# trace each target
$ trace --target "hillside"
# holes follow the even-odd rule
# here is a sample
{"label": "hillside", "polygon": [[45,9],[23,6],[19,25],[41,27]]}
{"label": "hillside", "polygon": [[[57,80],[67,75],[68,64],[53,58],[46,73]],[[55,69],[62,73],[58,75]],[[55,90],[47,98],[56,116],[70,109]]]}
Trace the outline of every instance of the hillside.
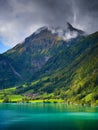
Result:
{"label": "hillside", "polygon": [[[34,35],[34,34],[27,38],[25,40],[23,43],[17,45],[13,48],[0,56],[1,69],[0,70],[0,83],[3,88],[5,88],[13,86],[21,83],[26,81],[31,78],[31,75],[35,72],[39,70],[47,61],[50,57],[56,53],[63,44],[63,41],[59,41],[55,39],[57,38],[55,35],[51,34],[51,32],[46,29],[39,34]],[[5,61],[5,66],[4,64]],[[4,75],[3,77],[1,76]],[[4,56],[4,60],[3,58]],[[10,74],[11,72],[11,76]]]}
{"label": "hillside", "polygon": [[[37,99],[62,99],[68,103],[89,104],[93,104],[94,105],[98,104],[98,32],[85,36],[83,31],[76,29],[69,24],[68,23],[68,28],[70,33],[74,33],[74,31],[77,31],[78,35],[77,36],[73,38],[73,37],[69,40],[64,40],[64,37],[61,35],[59,35],[59,31],[55,30],[57,31],[54,33],[50,30],[45,27],[41,28],[27,38],[26,38],[24,42],[15,46],[15,47],[1,55],[0,56],[0,78],[1,98],[3,98],[3,95],[9,95],[7,96],[13,95],[20,96],[21,98],[25,96],[30,100]],[[8,89],[3,89],[5,88],[10,88]],[[80,34],[82,33],[83,35]]]}
{"label": "hillside", "polygon": [[62,30],[62,32],[63,32],[61,36],[60,30],[56,29],[54,29],[54,33],[53,34],[53,29],[48,29],[48,27],[42,27],[35,32],[24,40],[22,43],[18,44],[14,47],[6,52],[4,54],[0,55],[0,63],[1,67],[0,72],[0,88],[6,88],[15,86],[21,84],[30,80],[33,74],[42,68],[43,65],[52,57],[64,48],[68,46],[81,38],[82,36],[78,30],[78,28],[76,31],[74,27],[72,30],[72,27],[67,30],[68,31],[73,34],[74,32],[78,35],[68,41],[65,41],[63,38],[65,34],[68,34]]}
{"label": "hillside", "polygon": [[[40,71],[36,73],[37,74],[32,77],[31,83],[25,84],[25,88],[24,89],[24,85],[19,88],[17,88],[17,93],[22,93],[26,92],[30,93],[30,92],[42,94],[47,93],[47,96],[49,93],[53,93],[52,97],[51,98],[55,97],[56,98],[62,98],[68,102],[74,102],[81,103],[94,104],[98,103],[98,32],[95,33],[90,35],[83,39],[79,41],[75,44],[66,48],[63,48],[62,51],[61,51],[53,57],[49,59],[46,63],[41,69]],[[34,79],[35,76],[35,81]]]}

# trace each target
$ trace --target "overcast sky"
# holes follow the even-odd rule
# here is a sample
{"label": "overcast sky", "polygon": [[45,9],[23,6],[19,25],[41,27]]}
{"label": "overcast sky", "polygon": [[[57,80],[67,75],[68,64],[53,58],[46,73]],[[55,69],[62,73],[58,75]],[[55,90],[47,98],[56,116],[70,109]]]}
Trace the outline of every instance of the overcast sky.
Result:
{"label": "overcast sky", "polygon": [[66,26],[66,22],[69,22],[76,27],[81,29],[89,33],[94,33],[92,32],[98,31],[98,0],[0,0],[0,52],[4,52],[1,50],[4,50],[5,51],[8,46],[8,48],[12,47],[18,43],[22,41],[28,36],[33,33],[36,29],[45,25],[56,26],[60,26],[64,28]]}

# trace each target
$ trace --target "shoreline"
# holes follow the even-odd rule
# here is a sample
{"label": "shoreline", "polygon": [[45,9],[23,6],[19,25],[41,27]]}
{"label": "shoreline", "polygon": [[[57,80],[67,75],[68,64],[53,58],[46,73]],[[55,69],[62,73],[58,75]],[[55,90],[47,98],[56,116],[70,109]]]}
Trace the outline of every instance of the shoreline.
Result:
{"label": "shoreline", "polygon": [[15,104],[13,103],[18,104],[25,104],[25,103],[29,104],[30,102],[30,104],[37,103],[62,103],[66,105],[80,106],[87,107],[98,107],[98,105],[88,104],[83,104],[79,103],[81,104],[76,103],[72,103],[72,102],[69,103],[64,100],[60,99],[48,99],[44,100],[40,99],[41,100],[32,100],[24,102],[20,101],[13,101],[7,102],[3,102],[3,100],[1,101],[0,99],[0,104]]}

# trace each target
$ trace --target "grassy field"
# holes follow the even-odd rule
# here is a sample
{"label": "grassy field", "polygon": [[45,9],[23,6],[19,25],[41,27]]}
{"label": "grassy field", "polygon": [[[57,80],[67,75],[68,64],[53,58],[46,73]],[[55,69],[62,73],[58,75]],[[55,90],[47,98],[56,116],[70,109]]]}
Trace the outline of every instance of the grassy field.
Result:
{"label": "grassy field", "polygon": [[[45,99],[47,100],[39,99],[32,99],[27,101],[23,101],[22,98],[22,96],[20,95],[12,95],[10,96],[9,97],[9,103],[20,103],[18,102],[22,103],[26,103],[24,102],[31,103],[43,103],[41,102],[46,103],[63,103],[65,101],[61,99]],[[0,99],[0,103],[3,103],[3,99]]]}
{"label": "grassy field", "polygon": [[[65,101],[61,99],[59,99],[51,98],[55,95],[53,93],[49,94],[45,93],[41,95],[39,95],[35,98],[34,99],[27,96],[16,94],[14,94],[14,92],[16,89],[16,87],[13,88],[10,88],[2,90],[0,90],[0,103],[5,102],[15,103],[24,102],[25,103],[26,102],[35,103],[39,102],[40,104],[40,102],[49,103],[61,103]],[[24,94],[26,94],[25,92]]]}

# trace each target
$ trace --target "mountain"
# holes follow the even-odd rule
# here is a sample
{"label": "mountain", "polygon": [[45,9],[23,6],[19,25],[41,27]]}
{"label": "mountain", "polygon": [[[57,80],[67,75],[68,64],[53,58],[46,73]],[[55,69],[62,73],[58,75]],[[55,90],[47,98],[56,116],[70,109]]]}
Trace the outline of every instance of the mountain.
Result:
{"label": "mountain", "polygon": [[0,88],[2,89],[10,87],[14,88],[14,91],[12,93],[17,95],[32,94],[39,95],[35,98],[40,99],[56,98],[58,99],[63,98],[66,102],[70,103],[91,104],[98,104],[98,32],[88,35],[83,31],[73,27],[70,23],[67,23],[67,29],[44,27],[43,27],[39,29],[31,35],[25,39],[22,43],[16,45],[15,47],[0,55]]}
{"label": "mountain", "polygon": [[69,23],[67,23],[67,27],[69,31],[73,32],[77,32],[78,35],[84,35],[85,33],[85,32],[79,29],[75,28]]}
{"label": "mountain", "polygon": [[[64,36],[60,35],[60,31],[57,30],[57,27],[54,32],[52,31],[54,30],[48,27],[42,27],[35,32],[24,40],[22,43],[18,44],[14,47],[6,52],[4,54],[0,55],[0,86],[1,84],[0,88],[5,88],[10,87],[21,84],[21,83],[29,81],[33,74],[39,70],[40,70],[43,65],[52,57],[64,48],[65,48],[72,43],[72,44],[76,42],[79,38],[75,36],[76,37],[70,37],[70,40],[68,41],[67,42],[64,38]],[[65,34],[64,35],[68,33],[68,32],[63,30],[61,31]],[[75,29],[73,28],[73,31],[72,29],[69,31],[73,32]],[[77,28],[76,31],[78,32]]]}
{"label": "mountain", "polygon": [[52,29],[50,26],[49,30],[54,34],[55,34],[60,38],[66,41],[71,41],[69,40],[80,38],[86,35],[87,34],[83,31],[79,29],[75,28],[69,23],[68,24],[67,22],[66,27],[67,28],[63,29],[59,27],[55,28],[52,27]]}
{"label": "mountain", "polygon": [[[31,82],[28,83],[18,88],[17,88],[16,92],[19,93],[30,93],[28,92],[38,93],[42,95],[45,93],[47,93],[47,95],[51,93],[53,93],[52,97],[49,98],[63,98],[66,102],[70,102],[87,104],[98,104],[98,32],[95,33],[90,35],[82,39],[74,44],[74,45],[67,47],[64,48],[48,60],[42,68],[32,77]],[[43,98],[43,95],[42,97],[39,98]],[[25,89],[24,86],[25,85]]]}

